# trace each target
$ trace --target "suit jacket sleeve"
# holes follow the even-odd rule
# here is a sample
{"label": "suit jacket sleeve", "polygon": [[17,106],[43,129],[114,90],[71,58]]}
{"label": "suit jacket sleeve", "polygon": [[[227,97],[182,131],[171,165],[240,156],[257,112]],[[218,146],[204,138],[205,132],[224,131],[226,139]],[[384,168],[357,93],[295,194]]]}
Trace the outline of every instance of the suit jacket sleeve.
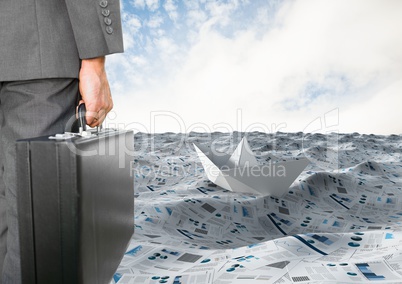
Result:
{"label": "suit jacket sleeve", "polygon": [[121,20],[120,11],[120,4],[119,0],[65,0],[79,55],[80,59],[87,59],[125,51],[124,50],[123,45]]}

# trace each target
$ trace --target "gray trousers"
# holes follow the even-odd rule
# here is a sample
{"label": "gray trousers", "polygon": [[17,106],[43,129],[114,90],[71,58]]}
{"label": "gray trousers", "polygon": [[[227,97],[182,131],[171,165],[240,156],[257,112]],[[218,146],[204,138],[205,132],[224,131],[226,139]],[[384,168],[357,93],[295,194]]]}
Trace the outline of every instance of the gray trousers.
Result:
{"label": "gray trousers", "polygon": [[0,82],[0,284],[20,284],[21,280],[17,209],[16,197],[18,193],[16,189],[15,160],[15,140],[47,135],[64,132],[66,123],[75,114],[75,107],[78,91],[78,80],[69,78],[58,78],[56,79],[46,79],[9,82]]}

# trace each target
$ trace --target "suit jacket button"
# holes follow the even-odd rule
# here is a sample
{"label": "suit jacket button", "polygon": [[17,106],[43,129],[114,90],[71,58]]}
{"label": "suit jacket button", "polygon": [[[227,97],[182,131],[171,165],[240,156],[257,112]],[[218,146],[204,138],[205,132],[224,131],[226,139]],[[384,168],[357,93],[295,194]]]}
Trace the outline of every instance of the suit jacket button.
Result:
{"label": "suit jacket button", "polygon": [[110,10],[106,9],[102,9],[102,14],[104,17],[108,17],[110,14]]}
{"label": "suit jacket button", "polygon": [[106,8],[108,5],[108,1],[106,0],[102,0],[99,4],[102,8]]}
{"label": "suit jacket button", "polygon": [[111,26],[107,26],[106,29],[106,31],[108,34],[112,34],[113,32],[113,28]]}
{"label": "suit jacket button", "polygon": [[106,17],[104,19],[105,24],[109,26],[109,24],[110,26],[112,22],[110,18]]}

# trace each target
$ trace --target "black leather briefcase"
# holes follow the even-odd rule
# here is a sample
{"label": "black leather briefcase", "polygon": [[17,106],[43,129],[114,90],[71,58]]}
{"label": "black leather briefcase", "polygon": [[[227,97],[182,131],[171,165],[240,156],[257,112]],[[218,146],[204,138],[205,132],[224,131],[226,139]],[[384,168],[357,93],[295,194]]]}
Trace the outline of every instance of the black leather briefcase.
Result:
{"label": "black leather briefcase", "polygon": [[23,284],[36,283],[44,284],[53,283],[77,283],[100,284],[109,283],[124,254],[134,229],[134,186],[130,171],[134,143],[132,131],[104,130],[98,133],[89,133],[84,137],[74,134],[61,136],[56,139],[47,137],[17,141],[17,178],[22,280]]}

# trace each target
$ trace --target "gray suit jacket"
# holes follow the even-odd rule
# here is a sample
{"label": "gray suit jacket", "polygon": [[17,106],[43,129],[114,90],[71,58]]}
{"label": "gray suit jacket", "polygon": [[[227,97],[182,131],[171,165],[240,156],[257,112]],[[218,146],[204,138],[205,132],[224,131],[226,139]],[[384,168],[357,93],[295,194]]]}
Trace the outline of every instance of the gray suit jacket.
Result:
{"label": "gray suit jacket", "polygon": [[119,0],[0,0],[0,81],[10,81],[47,78],[78,78],[80,59],[91,58],[123,51],[120,11],[120,5]]}

